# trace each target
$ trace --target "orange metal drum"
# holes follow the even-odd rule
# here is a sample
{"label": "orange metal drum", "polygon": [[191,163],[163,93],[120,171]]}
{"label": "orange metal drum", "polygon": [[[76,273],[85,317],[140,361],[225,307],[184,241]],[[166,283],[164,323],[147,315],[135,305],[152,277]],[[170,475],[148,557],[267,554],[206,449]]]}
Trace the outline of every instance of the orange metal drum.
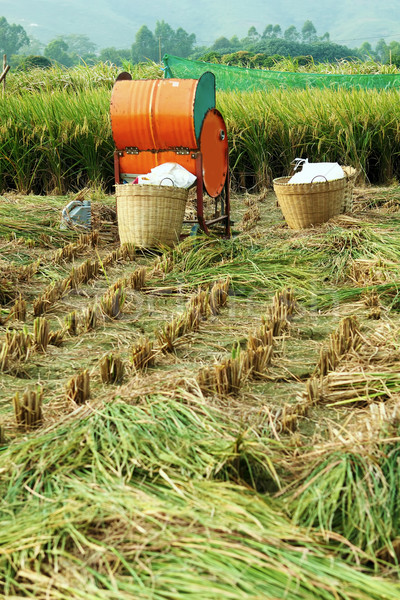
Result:
{"label": "orange metal drum", "polygon": [[122,150],[133,146],[140,150],[165,149],[180,147],[195,149],[198,144],[198,136],[203,119],[208,109],[215,106],[215,77],[210,73],[206,73],[199,79],[127,80],[117,80],[113,88],[110,107],[113,136],[117,149]]}
{"label": "orange metal drum", "polygon": [[210,197],[216,197],[220,195],[224,186],[228,170],[228,143],[226,127],[222,116],[217,109],[210,109],[205,116],[200,136],[200,149],[203,159],[203,176],[204,186]]}

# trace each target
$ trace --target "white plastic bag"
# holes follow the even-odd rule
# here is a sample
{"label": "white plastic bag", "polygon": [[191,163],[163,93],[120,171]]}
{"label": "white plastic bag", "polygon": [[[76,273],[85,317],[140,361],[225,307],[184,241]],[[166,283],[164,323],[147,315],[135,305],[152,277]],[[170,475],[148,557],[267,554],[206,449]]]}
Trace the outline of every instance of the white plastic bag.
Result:
{"label": "white plastic bag", "polygon": [[153,168],[149,174],[138,176],[137,184],[146,184],[171,186],[188,189],[196,180],[196,176],[195,176],[183,167],[177,163],[168,162]]}
{"label": "white plastic bag", "polygon": [[289,184],[294,183],[307,183],[325,181],[329,181],[345,177],[345,174],[341,166],[337,163],[321,162],[323,163],[310,163],[306,158],[302,164],[301,159],[295,159],[297,167],[302,165],[302,170],[295,173],[288,182]]}

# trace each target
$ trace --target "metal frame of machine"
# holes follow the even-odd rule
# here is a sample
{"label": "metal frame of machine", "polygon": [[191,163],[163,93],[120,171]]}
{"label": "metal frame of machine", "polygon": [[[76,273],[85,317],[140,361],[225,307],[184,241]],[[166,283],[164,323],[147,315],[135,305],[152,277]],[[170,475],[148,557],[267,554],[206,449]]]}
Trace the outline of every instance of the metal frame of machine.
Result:
{"label": "metal frame of machine", "polygon": [[[121,183],[121,169],[120,160],[129,157],[140,163],[141,159],[140,155],[151,155],[159,157],[165,152],[166,162],[172,161],[174,156],[176,162],[187,168],[189,167],[196,176],[196,220],[185,220],[184,223],[191,225],[193,234],[199,227],[205,234],[211,234],[211,229],[223,226],[223,237],[230,237],[230,184],[227,139],[219,151],[219,158],[223,160],[225,166],[219,182],[217,173],[217,185],[212,185],[211,196],[214,200],[214,214],[206,219],[204,196],[205,191],[210,195],[204,180],[204,170],[206,161],[206,170],[213,161],[213,157],[207,156],[205,158],[201,144],[201,138],[207,115],[214,119],[216,128],[222,123],[224,128],[219,131],[219,140],[225,140],[226,131],[222,116],[214,107],[205,111],[200,133],[196,138],[196,147],[172,147],[154,148],[145,150],[134,146],[125,146],[126,141],[118,144],[114,154],[114,173],[116,185]],[[115,82],[131,80],[131,76],[127,73],[121,73]],[[150,108],[150,120],[154,118]],[[223,183],[221,177],[225,177]],[[208,135],[207,130],[204,135]],[[207,140],[207,144],[211,143]]]}

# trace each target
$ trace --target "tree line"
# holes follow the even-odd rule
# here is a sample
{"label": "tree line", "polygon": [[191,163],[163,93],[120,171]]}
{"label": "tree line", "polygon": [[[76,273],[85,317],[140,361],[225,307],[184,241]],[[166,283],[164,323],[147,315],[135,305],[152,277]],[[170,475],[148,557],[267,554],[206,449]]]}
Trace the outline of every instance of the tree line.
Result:
{"label": "tree line", "polygon": [[161,63],[162,56],[166,53],[188,58],[224,62],[231,64],[250,64],[256,67],[270,67],[276,58],[287,57],[308,57],[317,62],[331,62],[342,59],[372,59],[384,63],[390,62],[400,67],[400,43],[393,41],[388,46],[383,39],[379,40],[374,49],[369,42],[365,42],[357,49],[333,43],[328,32],[320,36],[311,20],[307,20],[299,31],[293,24],[283,31],[279,24],[267,24],[260,34],[254,26],[249,28],[246,36],[240,40],[236,35],[229,39],[221,35],[210,47],[197,45],[195,33],[190,34],[180,27],[175,30],[163,20],[157,22],[153,32],[145,24],[140,27],[130,48],[122,49],[111,47],[100,49],[86,35],[74,34],[60,36],[43,45],[36,39],[30,38],[22,26],[8,23],[5,17],[0,17],[0,54],[7,54],[11,67],[28,68],[35,66],[47,67],[55,63],[68,67],[83,63],[90,64],[101,62],[111,62],[122,68],[125,62],[137,63],[149,60]]}

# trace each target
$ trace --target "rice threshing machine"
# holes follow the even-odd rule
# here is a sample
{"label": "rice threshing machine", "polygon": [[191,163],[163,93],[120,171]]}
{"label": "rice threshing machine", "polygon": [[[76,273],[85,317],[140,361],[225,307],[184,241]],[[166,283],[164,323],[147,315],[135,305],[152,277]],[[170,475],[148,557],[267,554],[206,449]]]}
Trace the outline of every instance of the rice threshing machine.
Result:
{"label": "rice threshing machine", "polygon": [[[115,184],[132,183],[138,177],[149,173],[153,168],[166,163],[177,163],[196,177],[195,219],[183,221],[191,226],[193,231],[199,228],[208,234],[213,227],[225,236],[230,236],[230,216],[228,146],[227,132],[223,117],[215,107],[215,76],[208,71],[198,79],[133,80],[128,73],[121,73],[114,84],[110,108],[113,138],[116,146],[114,157]],[[204,192],[210,197],[206,210]]]}

